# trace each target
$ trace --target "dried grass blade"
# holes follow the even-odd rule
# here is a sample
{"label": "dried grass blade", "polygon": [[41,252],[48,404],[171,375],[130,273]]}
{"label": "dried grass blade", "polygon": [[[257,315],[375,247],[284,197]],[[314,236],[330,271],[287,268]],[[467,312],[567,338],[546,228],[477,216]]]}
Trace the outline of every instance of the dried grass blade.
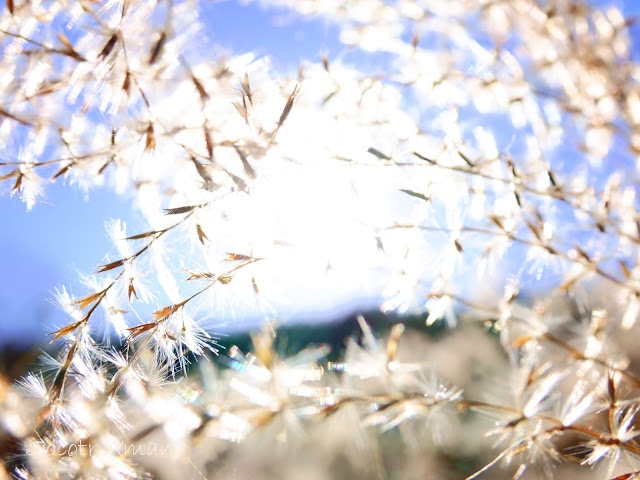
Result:
{"label": "dried grass blade", "polygon": [[183,306],[183,302],[178,304],[172,305],[164,307],[161,309],[154,312],[154,319],[153,317],[154,322],[159,320],[163,320],[167,318],[174,313],[181,307]]}
{"label": "dried grass blade", "polygon": [[48,335],[53,336],[51,342],[53,342],[60,338],[65,336],[70,333],[74,332],[81,324],[83,322],[74,322],[67,325],[55,331],[48,334]]}
{"label": "dried grass blade", "polygon": [[86,59],[80,55],[75,49],[72,44],[66,36],[62,33],[58,33],[57,36],[58,39],[67,50],[67,54],[72,57],[76,59],[84,61]]}
{"label": "dried grass blade", "polygon": [[89,305],[97,300],[99,300],[103,297],[104,293],[103,291],[101,292],[95,292],[90,294],[71,303],[72,305],[76,306],[80,309],[84,309]]}
{"label": "dried grass blade", "polygon": [[131,236],[125,238],[128,240],[134,240],[141,239],[156,235],[158,232],[154,230],[154,231],[145,232],[145,233],[138,234]]}
{"label": "dried grass blade", "polygon": [[208,92],[207,94],[206,90],[203,85],[196,76],[191,73],[191,78],[201,99],[204,104],[209,97]]}
{"label": "dried grass blade", "polygon": [[253,259],[251,258],[253,257],[242,254],[232,253],[227,253],[227,257],[224,259],[227,261],[247,261]]}
{"label": "dried grass blade", "polygon": [[16,176],[20,173],[19,169],[15,169],[10,172],[4,175],[0,176],[0,181],[3,181]]}
{"label": "dried grass blade", "polygon": [[[252,95],[249,78],[247,73],[246,72],[244,78],[241,83],[241,87],[243,92],[243,104],[244,102],[244,97],[248,98],[250,104],[253,106],[253,102]],[[246,106],[245,104],[245,108],[246,110]]]}
{"label": "dried grass blade", "polygon": [[199,241],[200,241],[202,245],[205,245],[205,240],[209,240],[202,228],[199,224],[196,224],[196,229]]}
{"label": "dried grass blade", "polygon": [[131,279],[128,286],[128,299],[130,304],[131,302],[132,296],[135,296],[136,299],[139,300],[139,297],[133,283],[133,279]]}
{"label": "dried grass blade", "polygon": [[52,180],[54,180],[65,174],[65,173],[69,171],[73,164],[69,164],[63,167],[56,173],[52,176]]}
{"label": "dried grass blade", "polygon": [[1,108],[0,109],[0,116],[4,116],[17,122],[25,126],[29,127],[33,127],[36,125],[35,124],[17,116]]}
{"label": "dried grass blade", "polygon": [[209,272],[197,271],[193,271],[185,268],[185,271],[191,275],[187,279],[188,281],[193,280],[200,279],[211,278],[215,277],[215,274]]}
{"label": "dried grass blade", "polygon": [[417,152],[412,152],[412,154],[420,159],[429,163],[433,165],[437,165],[437,162],[434,160],[429,158],[422,155]]}
{"label": "dried grass blade", "polygon": [[157,60],[161,53],[167,38],[167,35],[165,31],[163,31],[151,50],[148,62],[152,66]]}
{"label": "dried grass blade", "polygon": [[155,149],[156,143],[155,137],[154,128],[152,123],[150,123],[147,129],[146,133],[145,152],[153,151]]}
{"label": "dried grass blade", "polygon": [[194,165],[199,176],[204,180],[206,184],[211,185],[213,185],[213,181],[211,176],[207,170],[196,158],[192,156],[191,159]]}
{"label": "dried grass blade", "polygon": [[206,146],[209,157],[210,162],[213,163],[213,155],[214,145],[212,137],[210,132],[206,125],[204,125],[203,128]]}
{"label": "dried grass blade", "polygon": [[135,339],[142,334],[152,329],[157,327],[157,322],[150,322],[133,327],[126,330],[131,332],[127,338],[129,340]]}
{"label": "dried grass blade", "polygon": [[121,88],[128,96],[130,92],[131,78],[130,72],[128,69],[127,71]]}
{"label": "dried grass blade", "polygon": [[104,59],[111,53],[116,43],[118,38],[117,33],[114,33],[109,39],[100,52],[98,56],[99,58]]}
{"label": "dried grass blade", "polygon": [[245,172],[250,178],[255,179],[256,175],[255,171],[249,162],[247,157],[238,147],[234,145],[234,148],[236,152],[241,160]]}
{"label": "dried grass blade", "polygon": [[189,206],[185,206],[166,209],[164,209],[165,214],[167,215],[171,215],[182,214],[190,212],[197,208],[204,206],[202,205],[193,205]]}
{"label": "dried grass blade", "polygon": [[295,101],[295,99],[299,92],[299,85],[296,85],[292,92],[289,96],[281,114],[278,121],[278,130],[282,126],[288,117],[291,111]]}
{"label": "dried grass blade", "polygon": [[402,189],[398,190],[408,195],[425,201],[428,202],[430,201],[430,198],[423,194],[412,190],[404,189]]}
{"label": "dried grass blade", "polygon": [[19,174],[12,188],[11,193],[12,196],[20,191],[22,184],[23,175],[21,174]]}
{"label": "dried grass blade", "polygon": [[372,147],[371,147],[369,148],[368,148],[367,152],[382,160],[391,160],[391,157]]}
{"label": "dried grass blade", "polygon": [[77,347],[77,343],[75,341],[71,346],[69,350],[66,355],[64,363],[58,371],[49,391],[49,398],[50,402],[54,402],[59,399],[63,391],[67,373],[72,361],[76,351]]}
{"label": "dried grass blade", "polygon": [[99,266],[98,269],[97,273],[101,273],[112,270],[121,266],[128,260],[126,259],[122,259],[103,265]]}

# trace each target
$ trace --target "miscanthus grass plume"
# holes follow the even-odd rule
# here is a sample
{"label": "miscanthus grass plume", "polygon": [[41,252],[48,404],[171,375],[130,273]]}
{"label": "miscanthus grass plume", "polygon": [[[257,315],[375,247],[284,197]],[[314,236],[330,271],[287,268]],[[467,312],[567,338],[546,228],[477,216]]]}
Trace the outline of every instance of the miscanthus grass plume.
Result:
{"label": "miscanthus grass plume", "polygon": [[[377,478],[588,478],[624,480],[640,478],[638,337],[640,306],[638,163],[640,151],[640,68],[634,60],[630,20],[617,7],[570,0],[356,0],[264,0],[263,9],[321,19],[338,29],[344,52],[301,61],[298,72],[279,71],[266,57],[209,50],[203,10],[216,7],[193,0],[30,1],[8,0],[0,17],[0,178],[8,194],[37,209],[49,182],[62,182],[88,191],[103,185],[131,198],[148,224],[136,232],[117,219],[107,225],[115,249],[83,280],[87,291],[77,293],[61,287],[55,297],[69,321],[51,328],[51,339],[60,349],[15,384],[0,378],[0,425],[5,437],[20,447],[0,465],[0,478],[46,479],[189,478]],[[326,345],[311,345],[290,357],[282,353],[276,332],[303,294],[320,304],[330,295],[375,294],[382,312],[424,316],[420,330],[396,323],[386,332],[376,332],[360,317],[358,330],[334,362]],[[264,323],[253,335],[251,352],[220,348],[212,324],[252,315]],[[428,332],[445,327],[437,341]]]}

